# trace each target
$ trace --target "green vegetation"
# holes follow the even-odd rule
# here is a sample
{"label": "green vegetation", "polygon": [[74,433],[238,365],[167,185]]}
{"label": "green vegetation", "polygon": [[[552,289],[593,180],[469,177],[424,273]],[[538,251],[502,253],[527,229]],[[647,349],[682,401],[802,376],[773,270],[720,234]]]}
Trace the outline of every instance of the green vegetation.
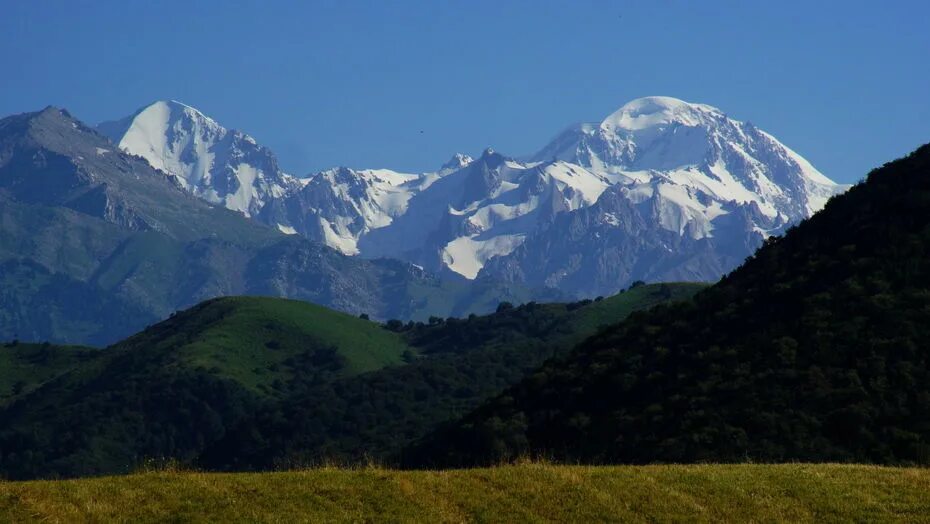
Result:
{"label": "green vegetation", "polygon": [[[148,457],[171,457],[190,463],[199,452],[274,398],[286,397],[290,390],[306,383],[319,384],[402,361],[401,354],[408,349],[399,336],[364,320],[306,303],[268,298],[230,298],[207,301],[110,348],[100,350],[33,390],[21,394],[0,412],[0,465],[5,476],[28,477],[51,474],[74,475],[127,471]],[[44,371],[38,364],[29,373],[37,376]]]}
{"label": "green vegetation", "polygon": [[100,350],[74,346],[59,346],[48,344],[32,344],[13,342],[0,345],[0,406],[18,395],[27,393],[36,387],[76,366],[97,356]]}
{"label": "green vegetation", "polygon": [[115,346],[117,350],[157,352],[162,351],[175,353],[175,365],[181,368],[207,370],[217,378],[234,381],[256,392],[272,394],[274,382],[289,382],[303,372],[302,368],[292,366],[293,359],[302,355],[310,348],[334,352],[342,361],[340,374],[351,375],[401,363],[403,353],[409,349],[400,336],[385,330],[376,324],[314,304],[284,299],[257,297],[232,297],[212,300],[182,313]]}
{"label": "green vegetation", "polygon": [[464,319],[433,319],[432,325],[389,323],[403,335],[419,356],[408,359],[408,364],[342,380],[310,382],[278,404],[257,412],[199,458],[199,465],[213,469],[263,469],[312,465],[330,461],[353,464],[366,458],[393,464],[402,448],[444,422],[454,420],[528,374],[549,358],[565,354],[580,340],[595,333],[598,326],[628,315],[631,311],[690,296],[704,286],[697,284],[662,284],[636,288],[608,299],[567,304],[531,304],[503,309],[495,314]]}
{"label": "green vegetation", "polygon": [[434,434],[408,451],[409,461],[422,465],[490,464],[526,455],[595,463],[631,463],[721,461],[844,461],[930,464],[930,145],[871,173],[866,182],[831,200],[824,210],[778,239],[771,239],[737,271],[690,300],[634,314],[581,344],[566,359],[552,362],[461,421]]}
{"label": "green vegetation", "polygon": [[[404,324],[392,331],[372,322],[308,303],[273,298],[243,297],[209,300],[106,349],[89,352],[78,360],[19,358],[17,366],[0,367],[7,381],[33,376],[5,406],[0,405],[0,476],[15,478],[125,473],[149,459],[169,459],[209,469],[258,469],[335,460],[356,463],[371,459],[391,461],[399,450],[443,422],[462,415],[517,381],[552,356],[564,354],[579,340],[594,333],[598,325],[620,318],[633,310],[693,295],[701,286],[690,284],[666,284],[636,288],[611,299],[570,304],[529,304],[482,317]],[[15,387],[0,380],[0,394]]]}
{"label": "green vegetation", "polygon": [[846,465],[775,465],[613,466],[551,466],[533,464],[485,469],[442,471],[397,471],[369,468],[354,470],[325,469],[294,472],[235,474],[161,472],[79,480],[0,483],[0,520],[17,522],[34,521],[73,522],[92,521],[162,522],[166,521],[245,522],[416,521],[421,522],[524,521],[593,522],[597,521],[794,522],[926,522],[930,513],[930,470]]}

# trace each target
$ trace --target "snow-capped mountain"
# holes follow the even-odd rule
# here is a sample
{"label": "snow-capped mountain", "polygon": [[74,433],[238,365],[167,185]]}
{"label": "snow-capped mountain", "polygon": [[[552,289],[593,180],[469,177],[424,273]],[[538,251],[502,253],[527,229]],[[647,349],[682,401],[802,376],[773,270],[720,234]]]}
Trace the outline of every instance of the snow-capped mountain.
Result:
{"label": "snow-capped mountain", "polygon": [[616,185],[593,207],[565,215],[528,235],[520,248],[493,260],[482,274],[515,281],[575,290],[583,295],[614,293],[633,280],[714,280],[735,267],[766,238],[822,209],[829,197],[847,189],[825,177],[805,159],[750,123],[733,120],[716,108],[665,97],[647,97],[630,102],[599,123],[572,126],[530,160],[559,159],[581,165],[611,180]]}
{"label": "snow-capped mountain", "polygon": [[432,269],[447,268],[468,278],[475,278],[488,259],[508,253],[522,242],[526,234],[560,213],[591,205],[610,184],[606,178],[580,167],[559,161],[544,163],[521,163],[488,149],[481,157],[421,188],[416,198],[411,199],[406,212],[386,227],[372,231],[358,242],[361,252],[367,256],[387,256],[405,259]]}
{"label": "snow-capped mountain", "polygon": [[[821,209],[829,197],[845,188],[824,176],[799,155],[750,123],[730,119],[719,109],[703,104],[693,104],[669,97],[648,97],[631,101],[598,124],[582,124],[569,128],[531,158],[538,161],[555,158],[582,165],[596,172],[614,176],[617,182],[631,187],[631,197],[639,200],[656,192],[682,206],[685,213],[682,217],[663,217],[663,227],[682,230],[688,221],[714,218],[716,212],[700,201],[709,198],[718,202],[734,201],[740,203],[756,202],[763,214],[780,222],[800,220]],[[694,230],[703,235],[711,233],[705,223]],[[677,218],[685,220],[672,223]]]}
{"label": "snow-capped mountain", "polygon": [[239,131],[226,129],[196,109],[176,101],[159,101],[142,108],[130,117],[118,121],[99,124],[98,130],[108,137],[124,151],[145,158],[153,167],[175,177],[180,185],[192,193],[212,203],[221,205],[249,216],[255,215],[269,202],[285,195],[298,186],[297,180],[281,171],[275,157],[268,149],[258,145],[253,138]]}
{"label": "snow-capped mountain", "polygon": [[[536,154],[522,162],[487,153],[466,168],[449,175],[410,201],[407,212],[385,227],[362,237],[358,244],[363,255],[400,257],[432,269],[446,268],[471,279],[480,274],[592,294],[615,292],[634,279],[713,280],[737,265],[767,237],[819,210],[830,196],[846,189],[822,175],[800,156],[754,125],[730,119],[719,109],[666,97],[649,97],[631,101],[599,123],[573,126]],[[608,201],[586,212],[602,197]]]}
{"label": "snow-capped mountain", "polygon": [[552,290],[531,290],[486,279],[472,287],[448,282],[398,259],[369,260],[346,256],[324,245],[294,236],[287,236],[234,212],[206,202],[182,189],[173,177],[155,169],[145,159],[122,152],[112,142],[62,109],[49,107],[43,110],[0,118],[0,275],[4,283],[0,305],[0,339],[47,340],[105,346],[175,312],[216,296],[245,295],[278,296],[310,301],[357,315],[364,313],[378,319],[425,320],[431,316],[458,316],[493,311],[499,301],[561,300],[565,297]]}
{"label": "snow-capped mountain", "polygon": [[465,154],[456,154],[436,172],[410,174],[384,169],[355,170],[345,167],[325,170],[301,180],[302,187],[268,205],[258,217],[262,221],[275,226],[285,233],[302,235],[324,243],[350,255],[359,254],[358,240],[374,230],[391,225],[394,219],[406,213],[410,200],[439,179],[468,165],[473,160]]}
{"label": "snow-capped mountain", "polygon": [[349,255],[358,255],[357,241],[359,237],[374,229],[387,226],[397,216],[404,213],[408,202],[417,190],[417,186],[409,183],[419,180],[419,176],[386,170],[354,170],[344,167],[319,172],[304,180],[302,188],[289,194],[266,207],[259,216],[260,220],[276,226],[285,233],[302,235],[327,244]]}
{"label": "snow-capped mountain", "polygon": [[614,293],[634,280],[714,280],[737,265],[765,239],[822,208],[829,197],[846,189],[823,175],[802,157],[750,123],[733,120],[717,108],[666,97],[648,97],[631,101],[602,121],[569,127],[539,152],[519,161],[487,149],[477,160],[459,153],[435,172],[412,174],[383,169],[334,168],[298,180],[281,172],[272,154],[242,133],[226,130],[194,109],[175,102],[157,102],[124,121],[100,126],[126,151],[145,157],[152,165],[176,176],[184,187],[210,201],[240,211],[286,233],[307,236],[353,256],[401,258],[430,270],[453,272],[470,279],[483,276],[557,288],[582,295]]}

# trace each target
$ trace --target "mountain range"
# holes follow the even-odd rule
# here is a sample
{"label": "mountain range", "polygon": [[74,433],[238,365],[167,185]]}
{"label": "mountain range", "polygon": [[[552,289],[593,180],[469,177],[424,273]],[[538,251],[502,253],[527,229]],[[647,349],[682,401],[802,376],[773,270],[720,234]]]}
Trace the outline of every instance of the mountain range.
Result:
{"label": "mountain range", "polygon": [[[411,264],[391,259],[372,260],[350,257],[322,244],[270,228],[242,215],[278,190],[260,191],[293,180],[274,170],[273,157],[241,134],[222,131],[206,123],[198,139],[215,139],[231,148],[224,161],[223,175],[213,163],[209,169],[169,173],[153,166],[152,159],[126,153],[97,131],[72,117],[66,110],[50,107],[40,111],[0,119],[0,305],[0,338],[105,345],[207,298],[230,295],[267,295],[300,298],[356,314],[367,314],[374,318],[425,319],[432,315],[450,316],[494,310],[500,300],[523,301],[559,295],[547,291],[531,292],[520,287],[483,280],[475,285],[449,279],[443,280]],[[244,192],[232,178],[221,207],[198,197],[220,198],[219,178],[252,172],[253,192]],[[173,159],[156,165],[171,170]],[[183,163],[190,151],[175,156]]]}
{"label": "mountain range", "polygon": [[282,172],[272,154],[246,134],[227,130],[195,109],[176,102],[157,102],[120,121],[98,127],[126,152],[144,157],[154,166],[177,178],[190,192],[282,230],[322,242],[350,256],[399,258],[439,274],[456,274],[469,279],[487,277],[533,287],[549,287],[580,297],[614,293],[635,281],[713,281],[738,265],[766,239],[818,211],[830,197],[848,188],[825,177],[805,159],[751,123],[734,120],[717,108],[666,97],[647,97],[631,101],[600,122],[571,126],[534,154],[516,159],[488,149],[475,159],[459,153],[433,173],[403,173],[386,169],[355,169],[340,167],[298,177]]}
{"label": "mountain range", "polygon": [[515,158],[487,149],[475,158],[459,153],[432,173],[339,167],[300,177],[282,171],[274,154],[244,132],[228,129],[194,108],[174,101],[153,103],[123,119],[90,127],[57,107],[0,119],[0,279],[6,284],[0,299],[0,337],[99,345],[108,344],[182,309],[212,297],[245,294],[297,298],[377,319],[419,320],[492,311],[501,301],[521,302],[610,295],[637,281],[714,281],[741,263],[764,239],[807,217],[845,187],[831,182],[798,155],[749,123],[734,121],[715,108],[662,96],[633,100],[600,123],[572,126],[534,156]]}

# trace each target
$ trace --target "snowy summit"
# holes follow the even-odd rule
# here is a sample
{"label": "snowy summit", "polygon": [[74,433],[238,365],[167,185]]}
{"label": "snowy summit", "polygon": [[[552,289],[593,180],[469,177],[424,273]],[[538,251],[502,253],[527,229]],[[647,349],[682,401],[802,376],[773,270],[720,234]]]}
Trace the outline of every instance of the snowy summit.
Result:
{"label": "snowy summit", "polygon": [[184,188],[208,201],[241,212],[247,216],[255,215],[268,201],[282,196],[296,186],[296,180],[281,171],[273,154],[261,146],[250,136],[235,130],[228,130],[193,107],[172,100],[154,102],[124,120],[101,124],[98,128],[123,150],[145,158],[154,167],[174,176]]}
{"label": "snowy summit", "polygon": [[661,95],[632,100],[599,122],[571,126],[535,154],[523,159],[508,157],[488,148],[477,160],[460,153],[433,172],[414,174],[382,169],[331,168],[298,180],[281,172],[273,155],[246,134],[228,130],[193,108],[177,102],[155,102],[125,120],[99,126],[124,150],[146,158],[152,165],[176,177],[192,193],[265,222],[287,234],[300,234],[325,243],[349,255],[400,258],[434,271],[449,271],[470,279],[483,275],[534,285],[551,286],[582,295],[614,292],[633,280],[713,280],[736,266],[766,238],[820,210],[831,196],[847,189],[820,173],[800,155],[750,123],[732,119],[717,108]]}

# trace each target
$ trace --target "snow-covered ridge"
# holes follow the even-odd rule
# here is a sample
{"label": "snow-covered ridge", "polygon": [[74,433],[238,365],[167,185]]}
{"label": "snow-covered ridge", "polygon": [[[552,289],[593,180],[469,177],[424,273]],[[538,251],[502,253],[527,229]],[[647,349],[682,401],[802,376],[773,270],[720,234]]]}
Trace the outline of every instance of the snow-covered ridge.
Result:
{"label": "snow-covered ridge", "polygon": [[371,256],[401,257],[434,269],[447,268],[468,278],[475,278],[488,259],[508,253],[521,243],[526,235],[558,213],[591,205],[609,185],[608,180],[583,168],[562,162],[524,164],[503,156],[489,149],[479,158],[422,189],[403,216],[398,218],[388,227],[372,232],[358,243],[362,253]]}
{"label": "snow-covered ridge", "polygon": [[355,170],[341,167],[320,172],[309,178],[301,190],[285,198],[293,212],[284,218],[289,222],[298,224],[298,230],[339,250],[346,254],[355,255],[359,253],[357,246],[358,239],[372,230],[388,226],[394,218],[405,212],[409,201],[418,191],[422,176],[402,173],[384,169]]}
{"label": "snow-covered ridge", "polygon": [[692,104],[669,97],[649,97],[631,101],[598,124],[584,124],[569,128],[531,159],[557,158],[576,163],[598,172],[614,174],[621,183],[644,183],[660,179],[666,184],[681,186],[712,199],[747,204],[754,201],[766,216],[787,221],[798,221],[821,209],[830,195],[843,191],[846,187],[832,182],[798,154],[751,124],[729,118],[719,109],[703,104]]}
{"label": "snow-covered ridge", "polygon": [[219,204],[249,216],[256,214],[269,200],[282,197],[297,184],[295,179],[281,171],[273,154],[257,144],[252,137],[236,130],[228,130],[193,107],[172,100],[155,102],[143,108],[127,119],[99,125],[98,129],[109,137],[124,151],[143,157],[154,167],[175,176],[184,188],[212,203]]}
{"label": "snow-covered ridge", "polygon": [[[146,158],[156,167],[177,176],[182,185],[195,194],[258,219],[287,234],[299,234],[325,243],[349,255],[397,257],[435,271],[449,271],[475,279],[495,257],[508,263],[493,265],[515,279],[532,269],[518,266],[533,258],[519,248],[532,237],[531,250],[567,244],[545,236],[570,234],[552,227],[558,215],[578,213],[597,204],[602,194],[610,193],[609,211],[583,215],[572,228],[571,237],[584,238],[586,226],[600,239],[587,249],[605,250],[604,261],[640,256],[619,235],[615,241],[608,231],[636,231],[669,249],[703,249],[703,266],[661,273],[715,279],[727,264],[751,253],[752,245],[821,209],[829,197],[847,188],[828,179],[801,156],[750,123],[732,119],[715,107],[659,96],[632,100],[599,122],[571,126],[533,156],[520,160],[487,149],[477,160],[459,152],[434,172],[404,173],[386,169],[331,168],[297,180],[281,171],[271,153],[242,132],[228,130],[193,108],[175,101],[152,103],[124,121],[99,126],[123,149]],[[560,253],[570,266],[590,253]],[[717,261],[707,253],[707,238],[727,263]],[[659,241],[668,233],[682,242]],[[684,265],[691,254],[676,253]],[[560,278],[546,277],[546,284],[558,283]],[[636,217],[636,228],[622,221]],[[579,268],[565,267],[565,275]]]}
{"label": "snow-covered ridge", "polygon": [[691,104],[675,98],[659,96],[636,99],[626,104],[617,111],[607,117],[600,123],[600,127],[606,129],[621,129],[629,131],[635,131],[673,123],[691,126],[700,125],[710,119],[724,116],[720,110],[711,106],[702,104]]}

